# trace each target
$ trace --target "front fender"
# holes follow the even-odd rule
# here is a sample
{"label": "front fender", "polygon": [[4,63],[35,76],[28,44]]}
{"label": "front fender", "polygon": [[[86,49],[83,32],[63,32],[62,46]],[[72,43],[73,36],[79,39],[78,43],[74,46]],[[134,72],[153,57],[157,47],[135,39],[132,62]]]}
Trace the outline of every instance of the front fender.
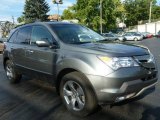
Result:
{"label": "front fender", "polygon": [[73,69],[82,73],[87,74],[95,74],[95,70],[88,64],[79,59],[66,58],[68,59],[64,59],[59,62],[58,63],[56,69],[57,67],[57,74],[64,69],[68,69],[66,68],[70,69]]}
{"label": "front fender", "polygon": [[91,55],[92,59],[88,57],[90,59],[87,59],[87,55],[85,58],[73,58],[73,57],[62,59],[57,64],[57,68],[56,66],[57,70],[56,69],[57,73],[57,74],[64,69],[68,68],[73,69],[87,75],[103,76],[105,76],[113,72],[114,71],[110,68],[96,57],[97,56],[92,56]]}

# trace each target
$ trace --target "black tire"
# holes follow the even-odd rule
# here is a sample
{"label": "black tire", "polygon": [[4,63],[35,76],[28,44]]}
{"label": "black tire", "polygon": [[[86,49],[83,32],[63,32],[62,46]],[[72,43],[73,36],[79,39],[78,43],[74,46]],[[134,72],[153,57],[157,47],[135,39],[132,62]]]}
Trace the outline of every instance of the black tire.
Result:
{"label": "black tire", "polygon": [[115,39],[116,42],[120,42],[120,40],[119,39]]}
{"label": "black tire", "polygon": [[[20,82],[22,75],[18,73],[15,71],[13,62],[11,60],[7,60],[5,63],[5,69],[7,77],[9,80],[11,84],[15,84]],[[10,72],[12,75],[13,76],[9,76],[8,73],[8,68],[10,68]]]}
{"label": "black tire", "polygon": [[138,41],[138,38],[134,38],[134,41]]}
{"label": "black tire", "polygon": [[[90,84],[87,81],[86,77],[84,77],[84,75],[78,72],[73,72],[68,74],[67,74],[62,78],[60,86],[60,95],[63,101],[63,102],[68,110],[75,115],[82,117],[86,116],[94,112],[96,111],[94,110],[98,110],[96,108],[98,107],[97,100],[93,91]],[[64,87],[67,82],[68,82],[71,81],[78,83],[82,88],[84,92],[85,97],[83,98],[85,98],[85,102],[84,106],[82,110],[77,111],[68,107],[67,104],[67,103],[64,96]],[[78,89],[77,90],[78,92]]]}

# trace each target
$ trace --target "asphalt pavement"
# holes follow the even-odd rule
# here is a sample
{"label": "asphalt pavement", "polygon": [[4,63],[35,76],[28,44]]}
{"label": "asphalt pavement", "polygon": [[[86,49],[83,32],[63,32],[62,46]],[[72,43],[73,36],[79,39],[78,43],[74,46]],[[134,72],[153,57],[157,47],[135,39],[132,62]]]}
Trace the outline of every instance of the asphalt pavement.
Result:
{"label": "asphalt pavement", "polygon": [[[145,93],[145,97],[141,99],[132,100],[117,104],[112,106],[106,105],[102,107],[99,111],[87,117],[83,118],[77,117],[71,114],[66,109],[62,103],[59,97],[55,92],[55,88],[49,85],[42,81],[38,80],[34,80],[30,78],[24,77],[23,78],[21,83],[16,85],[10,84],[6,77],[2,64],[2,55],[0,55],[0,120],[160,120],[160,82],[156,86],[156,90],[152,93],[148,95],[147,94],[153,91],[148,89]],[[144,45],[148,47],[154,55],[156,59],[159,71],[160,71],[160,39],[153,38],[151,39],[147,39],[142,41],[132,42],[139,45]],[[159,75],[160,78],[160,72]]]}

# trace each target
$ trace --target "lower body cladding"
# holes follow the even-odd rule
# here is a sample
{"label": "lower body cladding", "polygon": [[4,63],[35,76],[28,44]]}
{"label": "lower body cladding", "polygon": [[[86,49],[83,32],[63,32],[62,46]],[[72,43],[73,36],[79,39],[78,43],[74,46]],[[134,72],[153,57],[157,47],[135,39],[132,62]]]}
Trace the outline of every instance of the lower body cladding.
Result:
{"label": "lower body cladding", "polygon": [[148,70],[144,68],[138,67],[135,67],[131,68],[123,68],[116,71],[104,77],[100,76],[88,75],[87,76],[92,85],[97,97],[99,105],[100,104],[110,104],[122,101],[128,99],[136,97],[143,93],[146,90],[155,86],[157,82],[158,78],[157,77],[157,71],[156,69]]}

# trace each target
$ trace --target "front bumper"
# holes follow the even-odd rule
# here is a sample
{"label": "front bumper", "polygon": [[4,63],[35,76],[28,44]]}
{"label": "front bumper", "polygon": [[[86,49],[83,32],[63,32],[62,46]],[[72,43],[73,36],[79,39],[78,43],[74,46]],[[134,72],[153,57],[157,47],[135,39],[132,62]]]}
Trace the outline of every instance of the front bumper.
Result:
{"label": "front bumper", "polygon": [[157,77],[157,71],[156,69],[151,71],[148,70],[140,67],[134,67],[132,68],[123,68],[111,74],[104,77],[100,76],[87,75],[87,76],[93,87],[93,88],[95,91],[99,104],[108,103],[113,103],[138,96],[143,93],[146,89],[153,87],[157,82],[158,78]]}

